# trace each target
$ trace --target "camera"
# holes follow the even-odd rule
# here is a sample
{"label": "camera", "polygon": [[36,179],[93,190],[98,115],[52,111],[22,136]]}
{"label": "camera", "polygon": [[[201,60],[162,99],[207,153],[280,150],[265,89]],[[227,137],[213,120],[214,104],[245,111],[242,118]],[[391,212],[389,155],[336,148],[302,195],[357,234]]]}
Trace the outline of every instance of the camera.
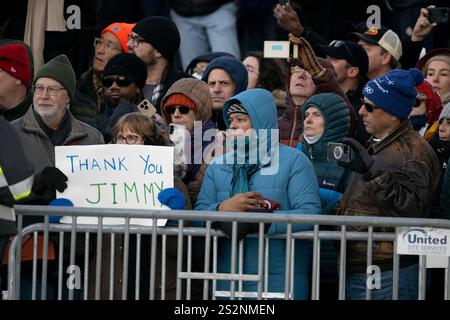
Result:
{"label": "camera", "polygon": [[431,8],[427,9],[429,13],[428,20],[429,18],[430,23],[445,23],[448,21],[449,9],[448,7],[438,7],[436,8]]}
{"label": "camera", "polygon": [[345,144],[341,143],[335,143],[329,142],[327,146],[327,160],[332,160],[341,161],[347,163],[351,162],[351,147]]}

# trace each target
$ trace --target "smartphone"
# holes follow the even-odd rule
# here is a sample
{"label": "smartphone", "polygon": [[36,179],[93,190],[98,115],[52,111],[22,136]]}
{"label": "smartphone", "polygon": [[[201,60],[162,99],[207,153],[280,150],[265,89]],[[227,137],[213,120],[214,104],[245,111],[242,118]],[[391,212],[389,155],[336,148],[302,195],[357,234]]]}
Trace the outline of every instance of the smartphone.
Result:
{"label": "smartphone", "polygon": [[447,7],[439,7],[435,8],[431,8],[427,9],[429,13],[428,18],[431,24],[432,23],[444,23],[448,22],[449,10],[449,8]]}
{"label": "smartphone", "polygon": [[142,112],[144,112],[150,116],[153,116],[156,112],[157,111],[156,109],[150,101],[146,99],[144,99],[137,105],[138,109]]}
{"label": "smartphone", "polygon": [[264,41],[264,52],[263,54],[264,58],[283,58],[287,59],[289,58],[298,59],[299,53],[299,49],[297,44],[293,44],[288,41]]}
{"label": "smartphone", "polygon": [[284,6],[289,3],[289,0],[279,0],[278,3],[282,6]]}
{"label": "smartphone", "polygon": [[332,161],[330,160],[341,161],[347,163],[351,162],[351,147],[345,144],[341,143],[337,143],[329,142],[327,146],[327,160]]}

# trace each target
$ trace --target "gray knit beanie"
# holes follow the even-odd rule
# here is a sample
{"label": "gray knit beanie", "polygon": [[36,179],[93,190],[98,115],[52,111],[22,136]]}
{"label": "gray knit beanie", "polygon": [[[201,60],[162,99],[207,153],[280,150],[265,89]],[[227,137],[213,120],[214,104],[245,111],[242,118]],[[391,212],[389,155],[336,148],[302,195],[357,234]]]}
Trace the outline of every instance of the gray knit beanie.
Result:
{"label": "gray knit beanie", "polygon": [[448,102],[444,107],[440,114],[439,119],[440,121],[442,118],[446,118],[450,119],[450,102]]}
{"label": "gray knit beanie", "polygon": [[34,82],[34,85],[38,79],[44,77],[53,79],[61,83],[61,84],[68,92],[71,101],[75,93],[76,85],[76,76],[71,63],[66,55],[62,54],[54,58],[45,64],[40,68],[36,74]]}

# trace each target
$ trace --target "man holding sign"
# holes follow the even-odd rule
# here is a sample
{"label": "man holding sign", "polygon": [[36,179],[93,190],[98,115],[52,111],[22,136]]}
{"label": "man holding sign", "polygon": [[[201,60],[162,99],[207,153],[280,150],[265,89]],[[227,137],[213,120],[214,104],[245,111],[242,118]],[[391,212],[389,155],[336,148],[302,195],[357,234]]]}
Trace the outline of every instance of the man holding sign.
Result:
{"label": "man holding sign", "polygon": [[32,159],[38,173],[45,167],[54,165],[54,147],[65,145],[81,145],[104,144],[103,138],[100,132],[88,125],[75,119],[68,109],[70,105],[75,92],[76,77],[70,62],[65,55],[60,55],[41,67],[36,75],[33,86],[33,105],[25,115],[12,123],[20,131],[22,143],[30,159]]}

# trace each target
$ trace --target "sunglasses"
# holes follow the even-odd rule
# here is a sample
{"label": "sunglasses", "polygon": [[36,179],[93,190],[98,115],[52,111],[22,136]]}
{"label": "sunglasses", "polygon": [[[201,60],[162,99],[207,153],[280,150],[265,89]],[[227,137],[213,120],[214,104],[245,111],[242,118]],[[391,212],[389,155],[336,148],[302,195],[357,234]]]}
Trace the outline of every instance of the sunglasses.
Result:
{"label": "sunglasses", "polygon": [[127,77],[121,76],[116,77],[112,76],[107,76],[102,79],[102,84],[103,86],[108,88],[112,86],[114,82],[120,87],[124,87],[128,86],[133,83],[133,80]]}
{"label": "sunglasses", "polygon": [[364,105],[367,112],[372,113],[374,110],[378,108],[377,106],[371,103],[367,102],[363,102],[363,106]]}
{"label": "sunglasses", "polygon": [[191,109],[190,107],[184,106],[169,106],[164,109],[170,114],[174,114],[177,109],[178,109],[181,114],[188,114]]}

